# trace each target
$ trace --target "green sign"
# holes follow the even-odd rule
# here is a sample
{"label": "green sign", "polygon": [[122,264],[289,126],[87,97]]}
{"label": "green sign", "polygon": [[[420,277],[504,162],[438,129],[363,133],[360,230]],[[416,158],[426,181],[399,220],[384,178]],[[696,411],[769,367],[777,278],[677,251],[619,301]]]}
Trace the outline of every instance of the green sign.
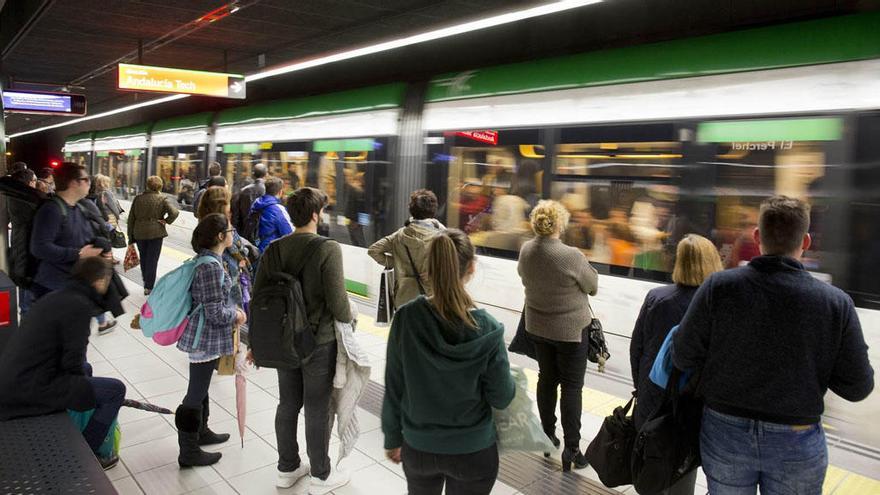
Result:
{"label": "green sign", "polygon": [[368,139],[328,140],[316,140],[313,144],[313,151],[318,152],[348,152],[373,151],[375,148],[375,143],[373,139]]}
{"label": "green sign", "polygon": [[773,119],[705,122],[698,125],[697,138],[698,142],[755,142],[778,141],[833,141],[841,139],[843,131],[843,121],[839,118],[796,118],[794,119]]}
{"label": "green sign", "polygon": [[245,153],[255,153],[260,151],[260,147],[258,143],[246,143],[242,144],[223,144],[223,152],[228,154]]}

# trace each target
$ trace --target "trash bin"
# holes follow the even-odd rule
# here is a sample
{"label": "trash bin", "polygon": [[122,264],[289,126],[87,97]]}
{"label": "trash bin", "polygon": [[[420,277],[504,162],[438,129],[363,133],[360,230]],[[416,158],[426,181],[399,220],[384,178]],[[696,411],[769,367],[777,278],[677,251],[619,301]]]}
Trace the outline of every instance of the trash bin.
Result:
{"label": "trash bin", "polygon": [[17,289],[15,285],[5,272],[0,271],[0,352],[2,352],[8,340],[17,329],[18,325],[18,310]]}

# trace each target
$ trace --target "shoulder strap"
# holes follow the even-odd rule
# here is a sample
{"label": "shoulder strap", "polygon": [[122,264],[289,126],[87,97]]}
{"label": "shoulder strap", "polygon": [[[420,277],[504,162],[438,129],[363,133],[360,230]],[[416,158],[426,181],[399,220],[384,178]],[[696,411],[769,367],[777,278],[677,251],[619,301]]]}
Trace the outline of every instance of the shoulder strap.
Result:
{"label": "shoulder strap", "polygon": [[63,220],[66,221],[68,214],[68,207],[66,203],[61,198],[55,195],[50,198],[59,206]]}
{"label": "shoulder strap", "polygon": [[408,247],[404,242],[403,245],[405,249],[412,269],[415,276],[419,291],[422,296],[426,294],[423,284],[421,280],[420,273],[417,268],[411,255],[411,253]]}
{"label": "shoulder strap", "polygon": [[305,254],[298,262],[293,272],[295,277],[300,278],[303,270],[308,261],[312,259],[320,246],[327,238],[320,236],[312,239],[307,243],[305,250]]}

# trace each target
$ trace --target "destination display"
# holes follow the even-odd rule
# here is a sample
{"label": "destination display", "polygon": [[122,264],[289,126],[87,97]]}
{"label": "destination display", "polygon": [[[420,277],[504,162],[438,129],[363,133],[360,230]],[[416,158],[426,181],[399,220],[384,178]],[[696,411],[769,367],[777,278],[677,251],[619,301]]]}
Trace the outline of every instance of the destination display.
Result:
{"label": "destination display", "polygon": [[3,107],[4,111],[12,113],[29,113],[58,115],[81,116],[86,114],[86,96],[66,93],[52,93],[16,90],[9,90],[2,93]]}
{"label": "destination display", "polygon": [[240,99],[246,98],[246,84],[243,75],[149,66],[126,64],[118,64],[118,89],[151,92],[178,93]]}

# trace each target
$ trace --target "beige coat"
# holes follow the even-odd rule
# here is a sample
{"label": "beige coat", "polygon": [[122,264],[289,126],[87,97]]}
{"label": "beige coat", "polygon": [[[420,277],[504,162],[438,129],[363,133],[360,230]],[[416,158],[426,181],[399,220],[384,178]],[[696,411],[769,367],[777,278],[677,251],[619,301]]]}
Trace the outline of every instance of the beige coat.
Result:
{"label": "beige coat", "polygon": [[174,223],[180,212],[165,195],[159,192],[147,191],[135,197],[129,213],[127,222],[129,243],[133,243],[137,240],[147,240],[167,237],[166,224]]}
{"label": "beige coat", "polygon": [[374,243],[368,250],[368,255],[381,265],[394,268],[395,273],[394,302],[397,308],[414,299],[420,295],[417,279],[407,254],[408,247],[414,263],[420,274],[421,280],[427,295],[432,295],[431,285],[427,278],[427,249],[428,243],[432,237],[445,228],[440,222],[434,219],[417,221],[411,220],[408,225]]}

